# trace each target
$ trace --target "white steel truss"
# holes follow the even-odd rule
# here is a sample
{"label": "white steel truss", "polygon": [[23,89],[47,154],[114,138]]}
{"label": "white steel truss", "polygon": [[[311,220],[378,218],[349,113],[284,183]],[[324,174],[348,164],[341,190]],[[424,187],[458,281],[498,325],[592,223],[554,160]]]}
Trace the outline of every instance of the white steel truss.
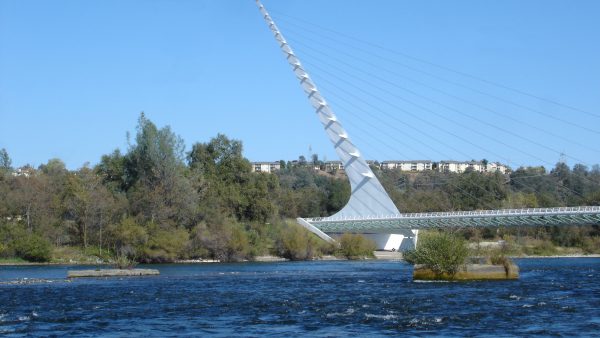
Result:
{"label": "white steel truss", "polygon": [[394,216],[375,215],[367,217],[325,218],[308,218],[303,220],[325,232],[335,233],[342,232],[388,233],[402,229],[421,229],[447,227],[513,226],[565,225],[589,225],[600,224],[600,206],[580,206],[574,207],[512,209],[442,212],[416,213],[399,214]]}

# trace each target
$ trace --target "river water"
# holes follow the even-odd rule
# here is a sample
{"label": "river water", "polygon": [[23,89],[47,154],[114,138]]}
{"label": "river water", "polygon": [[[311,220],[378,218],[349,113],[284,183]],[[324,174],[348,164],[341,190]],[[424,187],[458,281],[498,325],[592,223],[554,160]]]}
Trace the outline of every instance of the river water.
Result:
{"label": "river water", "polygon": [[520,281],[472,282],[413,282],[411,278],[412,267],[404,262],[386,261],[334,261],[143,266],[160,269],[161,276],[112,279],[80,279],[69,282],[64,279],[69,266],[0,266],[0,335],[15,336],[243,336],[370,336],[393,335],[438,336],[525,336],[529,335],[568,336],[600,336],[600,258],[561,258],[557,259],[523,259],[516,261],[521,269]]}

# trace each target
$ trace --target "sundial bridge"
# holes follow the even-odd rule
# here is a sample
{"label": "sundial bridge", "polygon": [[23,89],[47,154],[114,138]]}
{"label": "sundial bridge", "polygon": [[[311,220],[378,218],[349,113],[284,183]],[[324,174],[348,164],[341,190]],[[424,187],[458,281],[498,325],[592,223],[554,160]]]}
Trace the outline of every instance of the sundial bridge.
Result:
{"label": "sundial bridge", "polygon": [[262,15],[292,69],[324,129],[344,167],[351,186],[351,195],[347,204],[337,213],[329,217],[311,218],[298,218],[297,222],[326,241],[335,241],[330,235],[348,232],[364,234],[373,239],[380,250],[407,250],[415,247],[420,229],[451,227],[523,226],[558,225],[579,225],[600,224],[600,206],[512,209],[418,213],[401,213],[395,205],[357,148],[351,141],[341,123],[308,74],[260,0],[255,0]]}

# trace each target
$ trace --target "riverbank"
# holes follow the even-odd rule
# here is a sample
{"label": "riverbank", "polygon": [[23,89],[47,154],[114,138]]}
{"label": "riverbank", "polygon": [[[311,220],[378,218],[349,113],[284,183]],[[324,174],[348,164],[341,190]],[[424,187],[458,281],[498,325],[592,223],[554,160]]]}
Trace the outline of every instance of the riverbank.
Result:
{"label": "riverbank", "polygon": [[[80,261],[58,262],[30,262],[19,260],[6,260],[0,260],[0,266],[43,266],[66,265],[87,265],[110,266],[116,264],[113,262],[100,262]],[[587,255],[581,254],[576,254],[572,255],[563,255],[541,256],[529,255],[509,255],[508,257],[515,259],[538,259],[542,258],[546,259],[561,258],[600,258],[600,254],[591,254]],[[374,251],[374,257],[370,260],[382,260],[403,261],[402,254],[399,252]],[[255,259],[250,261],[247,260],[242,262],[285,262],[290,260],[282,257],[268,255],[256,256]],[[201,264],[222,263],[218,260],[208,259],[195,259],[191,260],[180,260],[170,263],[164,264]],[[349,260],[345,258],[330,255],[326,255],[312,259],[315,261],[326,261]]]}
{"label": "riverbank", "polygon": [[600,254],[591,254],[587,255],[581,254],[576,254],[572,255],[552,255],[548,256],[544,255],[529,255],[511,256],[508,257],[512,258],[518,258],[516,259],[523,258],[600,258]]}

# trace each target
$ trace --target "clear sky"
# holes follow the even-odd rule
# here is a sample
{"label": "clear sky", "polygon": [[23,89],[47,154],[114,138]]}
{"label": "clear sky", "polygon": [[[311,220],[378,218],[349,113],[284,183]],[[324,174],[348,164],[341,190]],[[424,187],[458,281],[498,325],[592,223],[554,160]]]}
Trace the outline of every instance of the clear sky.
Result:
{"label": "clear sky", "polygon": [[[552,165],[564,151],[568,163],[600,164],[600,2],[559,0],[445,1],[268,0],[264,3],[349,132],[351,138],[369,159],[490,159],[515,165]],[[335,154],[303,93],[252,0],[208,1],[199,0],[161,1],[0,0],[0,148],[7,148],[15,167],[29,163],[37,166],[57,156],[71,169],[98,162],[100,155],[127,148],[126,131],[133,132],[141,110],[159,126],[169,125],[185,140],[187,147],[221,133],[244,141],[245,155],[252,161],[290,160],[309,153],[309,147],[322,158],[335,159]],[[583,110],[578,111],[456,73],[465,73]]]}

